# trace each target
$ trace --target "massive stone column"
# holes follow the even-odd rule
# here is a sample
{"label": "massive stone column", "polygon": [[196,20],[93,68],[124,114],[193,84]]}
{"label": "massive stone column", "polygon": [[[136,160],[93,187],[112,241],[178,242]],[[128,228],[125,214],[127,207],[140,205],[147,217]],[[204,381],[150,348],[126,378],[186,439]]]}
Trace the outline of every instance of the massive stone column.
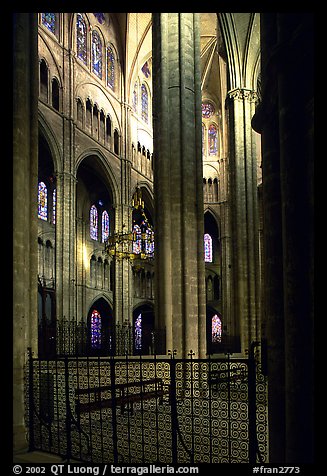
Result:
{"label": "massive stone column", "polygon": [[308,14],[288,14],[262,13],[261,18],[261,48],[262,100],[253,119],[253,127],[262,134],[263,218],[263,236],[264,246],[263,269],[264,283],[263,304],[264,322],[263,333],[267,346],[269,434],[270,462],[293,464],[312,463],[314,459],[314,408],[313,369],[314,362],[313,345],[313,118],[313,34],[312,16]]}
{"label": "massive stone column", "polygon": [[156,318],[158,327],[166,327],[167,341],[167,349],[176,349],[179,356],[186,356],[191,349],[198,356],[204,356],[206,351],[205,300],[203,234],[203,201],[201,133],[200,45],[199,20],[198,14],[190,13],[153,13],[153,79],[154,101],[153,105],[154,137],[154,180],[156,245],[155,256],[156,298]]}
{"label": "massive stone column", "polygon": [[13,447],[14,451],[26,449],[27,445],[26,432],[24,418],[25,414],[24,397],[24,368],[26,364],[27,347],[31,346],[37,353],[37,266],[38,262],[37,245],[37,187],[38,165],[37,159],[38,141],[38,68],[37,43],[37,13],[15,13],[13,17],[13,169]]}
{"label": "massive stone column", "polygon": [[231,222],[231,233],[232,247],[231,251],[232,267],[231,271],[232,279],[234,319],[233,335],[241,335],[241,351],[245,352],[249,348],[250,344],[258,338],[258,305],[259,275],[259,248],[258,225],[257,186],[257,166],[254,135],[251,124],[256,96],[253,91],[243,88],[236,88],[228,93],[229,122],[230,138],[229,178],[230,180],[229,191]]}

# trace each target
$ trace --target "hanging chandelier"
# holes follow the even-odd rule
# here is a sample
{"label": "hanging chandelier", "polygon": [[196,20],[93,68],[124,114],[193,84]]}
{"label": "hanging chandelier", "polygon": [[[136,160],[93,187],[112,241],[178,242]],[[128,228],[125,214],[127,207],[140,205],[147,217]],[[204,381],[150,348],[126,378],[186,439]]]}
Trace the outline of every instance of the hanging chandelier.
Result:
{"label": "hanging chandelier", "polygon": [[141,190],[138,186],[132,198],[132,209],[139,212],[138,215],[138,220],[134,220],[131,231],[125,231],[126,225],[122,224],[122,230],[114,233],[108,237],[105,243],[105,251],[108,255],[117,259],[126,259],[133,261],[137,259],[144,260],[152,260],[154,256],[154,233],[153,228],[149,222],[144,210],[144,202],[142,198]]}

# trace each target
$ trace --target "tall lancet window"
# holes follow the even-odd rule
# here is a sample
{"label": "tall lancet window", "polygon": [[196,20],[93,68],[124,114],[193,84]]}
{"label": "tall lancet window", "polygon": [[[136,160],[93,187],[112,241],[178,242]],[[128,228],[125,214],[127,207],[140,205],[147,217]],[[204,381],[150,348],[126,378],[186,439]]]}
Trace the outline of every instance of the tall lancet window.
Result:
{"label": "tall lancet window", "polygon": [[92,205],[90,211],[90,235],[91,239],[96,240],[98,239],[98,213],[97,209],[95,205]]}
{"label": "tall lancet window", "polygon": [[142,108],[141,112],[142,120],[147,123],[148,123],[148,105],[149,107],[148,100],[148,92],[146,86],[143,84],[142,83],[141,90],[141,106]]}
{"label": "tall lancet window", "polygon": [[135,224],[133,227],[133,253],[137,254],[141,253],[142,249],[142,248],[141,229],[139,225]]}
{"label": "tall lancet window", "polygon": [[44,182],[39,182],[38,187],[38,218],[39,218],[46,221],[48,217],[48,198],[47,187]]}
{"label": "tall lancet window", "polygon": [[95,349],[97,349],[101,348],[101,328],[102,326],[101,321],[101,317],[100,313],[96,310],[93,310],[92,314],[91,315],[90,325],[91,337],[91,347]]}
{"label": "tall lancet window", "polygon": [[220,343],[222,339],[222,323],[220,318],[216,313],[212,318],[212,343]]}
{"label": "tall lancet window", "polygon": [[81,13],[77,13],[76,30],[76,43],[77,57],[85,64],[87,64],[87,30],[85,21],[82,14]]}
{"label": "tall lancet window", "polygon": [[142,316],[140,313],[135,320],[135,326],[134,330],[135,334],[134,333],[135,341],[135,349],[137,350],[141,350],[142,348]]}
{"label": "tall lancet window", "polygon": [[204,254],[205,262],[212,262],[213,257],[212,254],[212,239],[210,235],[211,234],[206,233],[204,236]]}
{"label": "tall lancet window", "polygon": [[209,155],[216,155],[218,150],[218,146],[217,129],[215,125],[211,124],[209,127],[208,132],[208,149]]}
{"label": "tall lancet window", "polygon": [[52,208],[52,223],[55,224],[56,224],[56,195],[57,197],[56,189],[54,189],[53,192],[52,199],[53,197]]}
{"label": "tall lancet window", "polygon": [[113,91],[115,88],[115,60],[113,51],[110,45],[107,49],[107,84]]}
{"label": "tall lancet window", "polygon": [[135,82],[133,91],[132,102],[133,109],[136,113],[137,112],[138,104],[138,86],[137,82]]}
{"label": "tall lancet window", "polygon": [[97,31],[93,31],[92,34],[92,68],[94,73],[101,79],[102,77],[102,43],[99,35]]}
{"label": "tall lancet window", "polygon": [[102,232],[101,230],[102,236],[102,242],[104,243],[107,239],[109,236],[109,216],[107,211],[105,209],[102,214]]}

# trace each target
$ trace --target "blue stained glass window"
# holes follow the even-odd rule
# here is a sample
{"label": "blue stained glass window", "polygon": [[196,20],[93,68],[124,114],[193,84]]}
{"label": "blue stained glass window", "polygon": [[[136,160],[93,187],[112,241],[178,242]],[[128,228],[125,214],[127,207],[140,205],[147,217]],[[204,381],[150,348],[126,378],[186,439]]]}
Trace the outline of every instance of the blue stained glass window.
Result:
{"label": "blue stained glass window", "polygon": [[217,144],[217,129],[215,125],[211,124],[209,127],[208,134],[208,143],[209,155],[213,155],[217,154],[218,149]]}
{"label": "blue stained glass window", "polygon": [[204,139],[205,135],[205,127],[203,123],[202,126],[202,153],[204,156],[205,152],[205,143]]}
{"label": "blue stained glass window", "polygon": [[205,262],[212,262],[212,239],[210,235],[211,234],[206,233],[204,236],[204,252]]}
{"label": "blue stained glass window", "polygon": [[202,117],[207,118],[211,117],[214,113],[215,111],[213,105],[210,103],[202,103]]}
{"label": "blue stained glass window", "polygon": [[98,212],[96,207],[94,206],[96,205],[92,205],[90,211],[90,235],[91,239],[96,240],[98,239]]}
{"label": "blue stained glass window", "polygon": [[146,254],[150,255],[151,257],[154,253],[154,233],[152,230],[148,229],[146,231],[146,243],[145,248]]}
{"label": "blue stained glass window", "polygon": [[47,199],[47,187],[44,182],[39,182],[38,187],[38,218],[39,218],[46,221],[48,216]]}
{"label": "blue stained glass window", "polygon": [[137,82],[135,82],[133,92],[132,103],[133,109],[136,113],[137,112],[138,102],[138,86]]}
{"label": "blue stained glass window", "polygon": [[101,80],[102,76],[102,43],[99,35],[97,31],[93,31],[92,34],[92,65],[93,71]]}
{"label": "blue stained glass window", "polygon": [[212,318],[212,328],[211,326],[212,334],[212,342],[215,343],[220,343],[222,339],[222,323],[220,318],[216,313]]}
{"label": "blue stained glass window", "polygon": [[91,315],[90,327],[91,333],[91,347],[97,349],[101,348],[101,316],[100,314],[97,310],[93,310],[92,314]]}
{"label": "blue stained glass window", "polygon": [[57,18],[56,13],[42,13],[42,24],[46,27],[54,34],[56,34],[57,30]]}
{"label": "blue stained glass window", "polygon": [[109,216],[107,211],[105,209],[102,214],[102,242],[105,242],[107,239],[109,235]]}
{"label": "blue stained glass window", "polygon": [[141,253],[142,248],[141,229],[139,225],[135,224],[133,227],[133,235],[134,233],[133,242],[133,253],[137,254]]}
{"label": "blue stained glass window", "polygon": [[148,122],[148,92],[146,86],[143,84],[142,83],[141,90],[141,96],[142,113],[142,118],[147,124]]}
{"label": "blue stained glass window", "polygon": [[115,86],[115,60],[112,48],[108,46],[107,51],[107,84],[110,88],[114,90]]}
{"label": "blue stained glass window", "polygon": [[55,224],[56,222],[56,189],[54,189],[53,192],[52,199],[53,197],[52,210],[52,223]]}
{"label": "blue stained glass window", "polygon": [[104,13],[93,13],[94,15],[97,19],[100,24],[104,23],[105,21],[105,17]]}
{"label": "blue stained glass window", "polygon": [[135,349],[137,350],[141,350],[142,348],[142,316],[143,315],[139,314],[136,319],[135,322]]}
{"label": "blue stained glass window", "polygon": [[87,64],[87,33],[86,24],[85,22],[82,14],[78,13],[77,15],[76,30],[76,39],[77,57],[86,64]]}
{"label": "blue stained glass window", "polygon": [[148,62],[146,61],[143,66],[142,69],[141,69],[146,78],[149,78],[151,75],[151,73]]}

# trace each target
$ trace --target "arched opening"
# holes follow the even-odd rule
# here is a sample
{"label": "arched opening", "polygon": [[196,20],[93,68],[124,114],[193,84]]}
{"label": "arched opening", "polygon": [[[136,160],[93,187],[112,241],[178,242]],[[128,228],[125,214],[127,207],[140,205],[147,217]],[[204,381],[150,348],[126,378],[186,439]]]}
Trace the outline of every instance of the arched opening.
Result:
{"label": "arched opening", "polygon": [[154,342],[154,310],[152,305],[147,304],[143,304],[135,309],[133,312],[133,350],[135,355],[149,355],[154,354],[155,349],[154,348],[155,343]]}
{"label": "arched opening", "polygon": [[111,307],[105,299],[101,298],[96,301],[93,304],[90,308],[87,319],[87,325],[89,333],[89,355],[114,355],[115,351],[114,346],[114,333],[113,312]]}

